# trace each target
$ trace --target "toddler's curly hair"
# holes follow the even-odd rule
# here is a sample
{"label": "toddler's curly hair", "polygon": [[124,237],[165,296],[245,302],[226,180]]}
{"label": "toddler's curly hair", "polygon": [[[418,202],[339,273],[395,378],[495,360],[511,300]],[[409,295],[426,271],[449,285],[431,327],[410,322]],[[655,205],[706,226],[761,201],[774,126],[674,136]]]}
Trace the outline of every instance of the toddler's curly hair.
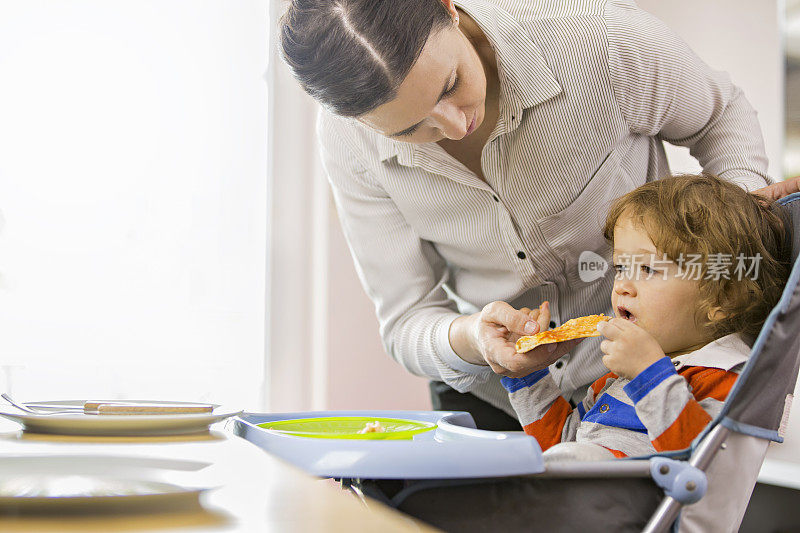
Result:
{"label": "toddler's curly hair", "polygon": [[[647,183],[617,199],[612,205],[606,220],[604,235],[613,247],[614,229],[620,218],[629,218],[646,232],[659,252],[672,261],[693,254],[700,255],[702,263],[699,284],[700,305],[695,314],[696,324],[715,339],[733,333],[739,333],[752,337],[757,335],[770,311],[777,303],[788,278],[791,267],[792,226],[788,214],[782,207],[721,178],[709,174],[673,176]],[[725,254],[735,268],[737,257],[760,258],[757,276],[737,276],[730,272],[729,279],[708,274],[708,262],[712,254]]]}

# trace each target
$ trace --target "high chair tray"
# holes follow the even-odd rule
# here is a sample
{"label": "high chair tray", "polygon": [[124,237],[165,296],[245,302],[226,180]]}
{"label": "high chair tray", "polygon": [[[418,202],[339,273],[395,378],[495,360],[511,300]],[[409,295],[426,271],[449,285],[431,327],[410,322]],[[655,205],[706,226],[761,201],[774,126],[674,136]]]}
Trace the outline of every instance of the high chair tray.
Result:
{"label": "high chair tray", "polygon": [[[544,471],[541,449],[534,438],[521,434],[477,430],[470,413],[435,411],[317,411],[288,413],[246,413],[230,420],[228,426],[237,435],[313,475],[337,478],[404,479],[475,478],[513,476],[540,473]],[[399,419],[437,424],[435,430],[414,434],[412,440],[308,438],[262,428],[258,425],[281,421],[328,417],[361,417]]]}

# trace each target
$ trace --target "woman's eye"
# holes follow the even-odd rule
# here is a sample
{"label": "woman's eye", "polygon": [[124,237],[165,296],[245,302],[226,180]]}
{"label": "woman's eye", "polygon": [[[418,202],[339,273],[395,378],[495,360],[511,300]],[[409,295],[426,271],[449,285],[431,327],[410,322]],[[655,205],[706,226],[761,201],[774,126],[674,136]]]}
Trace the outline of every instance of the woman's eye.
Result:
{"label": "woman's eye", "polygon": [[626,270],[626,266],[624,265],[618,264],[614,264],[613,267],[615,271],[617,274],[621,274]]}
{"label": "woman's eye", "polygon": [[419,127],[418,125],[415,126],[405,131],[398,135],[396,136],[403,137],[407,137],[412,135],[418,131]]}
{"label": "woman's eye", "polygon": [[641,268],[644,273],[649,274],[653,273],[654,271],[650,266],[646,265],[641,265]]}
{"label": "woman's eye", "polygon": [[452,86],[444,93],[444,96],[449,96],[455,92],[459,86],[460,80],[461,79],[457,76],[456,76]]}

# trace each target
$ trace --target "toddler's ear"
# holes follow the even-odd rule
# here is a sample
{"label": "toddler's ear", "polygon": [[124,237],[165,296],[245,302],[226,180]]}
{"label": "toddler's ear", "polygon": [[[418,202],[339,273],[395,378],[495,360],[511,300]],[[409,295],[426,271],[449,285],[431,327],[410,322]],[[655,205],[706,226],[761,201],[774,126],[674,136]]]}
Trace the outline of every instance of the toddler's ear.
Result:
{"label": "toddler's ear", "polygon": [[727,314],[722,311],[720,307],[714,307],[708,311],[708,321],[713,322],[726,318]]}

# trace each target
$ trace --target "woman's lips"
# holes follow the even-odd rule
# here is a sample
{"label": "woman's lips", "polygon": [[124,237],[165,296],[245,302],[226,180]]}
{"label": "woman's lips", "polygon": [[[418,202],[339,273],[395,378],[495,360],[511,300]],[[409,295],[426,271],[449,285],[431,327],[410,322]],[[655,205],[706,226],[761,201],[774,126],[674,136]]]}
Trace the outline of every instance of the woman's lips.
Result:
{"label": "woman's lips", "polygon": [[465,137],[471,134],[474,130],[476,126],[476,123],[477,113],[475,113],[465,135]]}

